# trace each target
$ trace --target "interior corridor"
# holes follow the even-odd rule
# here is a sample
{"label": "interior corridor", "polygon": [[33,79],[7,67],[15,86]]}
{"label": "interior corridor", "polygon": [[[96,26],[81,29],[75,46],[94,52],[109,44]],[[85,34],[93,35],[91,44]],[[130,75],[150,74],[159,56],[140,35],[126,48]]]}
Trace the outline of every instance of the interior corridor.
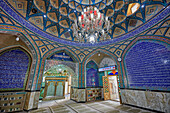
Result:
{"label": "interior corridor", "polygon": [[75,101],[63,99],[64,100],[62,100],[44,101],[39,103],[38,109],[36,110],[29,111],[29,113],[155,113],[153,112],[138,108],[126,105],[123,105],[119,104],[119,102],[109,100],[105,101],[99,101],[83,103],[76,103]]}

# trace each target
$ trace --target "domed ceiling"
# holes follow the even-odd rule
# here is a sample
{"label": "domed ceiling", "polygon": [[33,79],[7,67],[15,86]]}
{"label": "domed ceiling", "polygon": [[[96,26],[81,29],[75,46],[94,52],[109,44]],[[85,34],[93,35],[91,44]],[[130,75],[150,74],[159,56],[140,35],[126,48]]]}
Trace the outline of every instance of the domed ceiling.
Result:
{"label": "domed ceiling", "polygon": [[[121,36],[130,32],[146,22],[155,15],[162,9],[166,7],[169,2],[168,0],[7,0],[10,5],[17,11],[28,21],[33,24],[40,29],[53,36],[53,37],[61,39],[65,41],[78,43],[76,37],[72,34],[73,30],[72,23],[73,25],[75,19],[78,19],[78,16],[80,16],[83,9],[90,5],[98,8],[100,12],[104,14],[104,16],[108,16],[111,23],[111,27],[108,33],[107,39],[106,42],[112,40],[114,40],[113,41]],[[99,44],[101,40],[99,37]]]}

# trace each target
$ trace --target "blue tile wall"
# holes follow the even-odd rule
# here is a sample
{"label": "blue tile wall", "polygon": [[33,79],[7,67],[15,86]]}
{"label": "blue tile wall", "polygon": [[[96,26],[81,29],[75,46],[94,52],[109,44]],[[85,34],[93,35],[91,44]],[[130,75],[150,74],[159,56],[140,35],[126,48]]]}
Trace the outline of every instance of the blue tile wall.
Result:
{"label": "blue tile wall", "polygon": [[98,77],[97,69],[95,69],[91,68],[87,70],[87,72],[86,83],[87,87],[92,87],[99,86],[99,82]]}
{"label": "blue tile wall", "polygon": [[29,63],[29,57],[24,52],[19,49],[14,49],[16,50],[10,50],[6,52],[1,55],[0,56],[0,89],[18,88],[23,88],[24,86],[24,84],[25,78]]}
{"label": "blue tile wall", "polygon": [[91,61],[87,63],[86,68],[87,71],[85,72],[87,73],[86,76],[86,86],[89,87],[98,87],[99,85],[98,69],[98,68],[97,64],[93,61]]}
{"label": "blue tile wall", "polygon": [[125,61],[126,73],[127,75],[129,88],[145,89],[154,90],[166,90],[170,91],[170,47],[167,45],[155,42],[147,41],[142,41],[144,42],[139,42],[132,47],[129,51],[125,57]]}

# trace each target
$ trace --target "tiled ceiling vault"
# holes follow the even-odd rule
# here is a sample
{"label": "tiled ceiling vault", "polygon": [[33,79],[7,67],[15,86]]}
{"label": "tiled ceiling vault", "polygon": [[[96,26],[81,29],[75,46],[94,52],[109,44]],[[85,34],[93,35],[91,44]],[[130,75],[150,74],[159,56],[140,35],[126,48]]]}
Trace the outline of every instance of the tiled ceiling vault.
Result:
{"label": "tiled ceiling vault", "polygon": [[[104,16],[108,16],[110,21],[111,21],[111,29],[109,30],[109,34],[106,41],[116,39],[125,34],[130,32],[146,22],[155,15],[169,3],[169,0],[6,0],[12,7],[22,15],[25,19],[33,24],[40,29],[52,35],[56,38],[63,39],[66,41],[74,42],[74,41],[78,43],[76,37],[73,35],[72,30],[72,23],[73,25],[75,19],[77,19],[79,15],[80,15],[84,8],[85,8],[90,5],[89,4],[98,8],[100,12],[104,14]],[[133,6],[137,6],[136,8]],[[100,39],[99,37],[99,41],[101,41]]]}

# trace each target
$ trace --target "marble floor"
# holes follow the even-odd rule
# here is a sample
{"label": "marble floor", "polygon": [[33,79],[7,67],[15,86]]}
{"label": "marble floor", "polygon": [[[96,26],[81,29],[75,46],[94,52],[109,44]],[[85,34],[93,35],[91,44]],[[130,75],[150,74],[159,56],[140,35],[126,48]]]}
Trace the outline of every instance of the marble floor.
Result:
{"label": "marble floor", "polygon": [[58,100],[48,101],[39,102],[39,105],[37,110],[33,110],[28,112],[31,113],[155,113],[153,112],[138,108],[126,105],[122,105],[118,102],[109,100],[105,101],[99,101],[83,103],[76,103],[75,101],[63,99],[62,100]]}

